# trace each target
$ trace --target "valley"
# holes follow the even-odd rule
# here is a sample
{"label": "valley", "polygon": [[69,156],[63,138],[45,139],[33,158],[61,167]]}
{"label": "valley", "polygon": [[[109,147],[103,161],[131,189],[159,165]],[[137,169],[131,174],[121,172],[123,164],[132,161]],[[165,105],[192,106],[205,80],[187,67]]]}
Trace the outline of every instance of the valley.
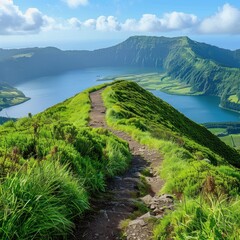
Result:
{"label": "valley", "polygon": [[[233,112],[219,107],[219,97],[200,95],[202,96],[180,95],[179,91],[183,89],[178,84],[174,89],[178,91],[179,95],[171,95],[176,93],[168,82],[166,92],[162,87],[166,88],[166,85],[155,85],[158,81],[159,73],[154,72],[152,68],[141,68],[109,67],[107,68],[94,68],[84,69],[77,71],[73,71],[59,75],[40,78],[27,81],[16,86],[19,89],[32,99],[22,104],[8,108],[3,109],[0,113],[0,116],[5,117],[13,117],[17,118],[26,116],[30,113],[35,114],[41,112],[55,104],[68,98],[89,87],[94,86],[99,83],[107,82],[112,79],[124,79],[128,80],[141,78],[140,85],[150,91],[157,96],[166,101],[188,117],[193,120],[199,123],[214,122],[234,122],[239,121],[240,118],[239,113]],[[99,76],[101,77],[101,81],[99,81]],[[165,93],[167,92],[171,92],[173,94]],[[161,89],[156,87],[161,86]]]}
{"label": "valley", "polygon": [[[239,50],[233,51],[194,41],[187,37],[176,37],[172,38],[143,36],[135,36],[129,38],[123,42],[114,46],[102,49],[91,51],[84,50],[70,51],[63,51],[54,47],[40,48],[12,49],[6,50],[0,48],[0,79],[12,86],[18,86],[32,80],[42,78],[42,80],[51,76],[63,75],[72,71],[83,71],[93,68],[109,68],[124,67],[142,69],[144,74],[144,69],[152,69],[152,72],[162,73],[158,76],[148,76],[148,80],[142,81],[142,85],[150,89],[158,89],[173,94],[197,95],[214,96],[219,97],[219,103],[222,107],[236,111],[240,110],[239,97],[240,56]],[[142,73],[136,71],[136,75]],[[101,77],[101,74],[96,75]]]}
{"label": "valley", "polygon": [[240,240],[240,2],[236,0],[226,1],[208,1],[207,5],[200,1],[153,1],[133,0],[129,1],[67,0],[41,1],[0,0],[0,236],[0,240]]}
{"label": "valley", "polygon": [[[5,76],[15,88],[3,84],[2,89],[3,99],[10,101],[10,96],[17,96],[0,111],[0,163],[1,167],[0,202],[4,211],[0,211],[0,238],[41,239],[49,238],[114,240],[119,239],[135,239],[136,234],[141,240],[148,238],[154,240],[190,237],[197,239],[217,239],[220,235],[233,240],[239,235],[239,197],[240,140],[238,126],[239,113],[223,109],[238,110],[238,76],[239,66],[237,53],[198,43],[184,37],[174,38],[132,37],[114,47],[92,51],[64,51],[54,48],[39,49],[1,50],[0,75]],[[211,226],[215,231],[203,231]],[[26,66],[31,67],[33,71],[26,71]],[[8,71],[12,68],[16,70],[13,74]],[[207,123],[201,126],[194,122]],[[13,117],[8,122],[6,117]],[[225,220],[229,223],[226,229]]]}

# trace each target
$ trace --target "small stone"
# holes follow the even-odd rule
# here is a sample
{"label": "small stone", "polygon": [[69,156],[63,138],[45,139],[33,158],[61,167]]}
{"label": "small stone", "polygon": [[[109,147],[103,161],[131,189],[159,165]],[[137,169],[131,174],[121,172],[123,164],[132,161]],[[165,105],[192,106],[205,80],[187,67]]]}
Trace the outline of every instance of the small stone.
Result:
{"label": "small stone", "polygon": [[137,219],[132,221],[131,221],[128,226],[132,226],[137,225],[144,226],[148,224],[144,222],[145,221],[141,219]]}
{"label": "small stone", "polygon": [[147,219],[151,217],[152,217],[150,212],[147,212],[147,213],[143,215],[140,217],[138,218],[141,219]]}
{"label": "small stone", "polygon": [[149,206],[150,205],[151,205],[153,198],[149,195],[147,195],[141,198],[141,199],[145,204]]}

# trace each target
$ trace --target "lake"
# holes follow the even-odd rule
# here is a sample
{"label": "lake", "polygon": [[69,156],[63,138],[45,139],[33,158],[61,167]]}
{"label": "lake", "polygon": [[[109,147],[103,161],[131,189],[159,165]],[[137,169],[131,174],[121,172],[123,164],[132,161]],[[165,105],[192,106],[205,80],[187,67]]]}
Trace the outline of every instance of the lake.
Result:
{"label": "lake", "polygon": [[[32,99],[22,104],[5,109],[0,112],[0,116],[11,117],[23,117],[28,115],[28,113],[36,114],[55,104],[60,102],[72,96],[85,89],[104,82],[95,81],[100,77],[113,76],[127,74],[134,74],[138,73],[151,72],[151,70],[131,68],[93,68],[89,69],[85,69],[66,73],[61,75],[44,77],[32,80],[15,86],[20,90],[24,92],[25,95]],[[170,104],[191,119],[199,123],[210,122],[219,122],[240,121],[240,114],[219,108],[219,100],[217,97],[201,96],[187,96],[171,95],[158,91],[152,91],[153,94],[161,98]]]}
{"label": "lake", "polygon": [[22,104],[7,108],[0,111],[0,116],[7,117],[15,117],[17,118],[26,116],[30,113],[35,114],[40,112],[51,106],[60,102],[88,88],[105,82],[103,81],[95,81],[99,78],[107,76],[111,76],[127,74],[132,74],[140,72],[146,72],[142,69],[132,68],[92,68],[90,69],[85,69],[74,71],[69,72],[59,75],[43,77],[31,80],[24,83],[20,84],[14,86],[23,92],[26,96],[31,98],[30,100]]}

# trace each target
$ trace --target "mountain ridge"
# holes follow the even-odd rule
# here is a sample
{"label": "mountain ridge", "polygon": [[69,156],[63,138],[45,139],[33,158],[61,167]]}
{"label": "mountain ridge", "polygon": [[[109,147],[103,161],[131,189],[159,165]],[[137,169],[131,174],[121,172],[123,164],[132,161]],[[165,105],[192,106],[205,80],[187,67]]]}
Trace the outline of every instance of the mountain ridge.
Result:
{"label": "mountain ridge", "polygon": [[240,50],[233,51],[194,41],[187,37],[176,37],[172,38],[149,36],[133,36],[123,42],[111,47],[89,51],[88,50],[66,51],[51,47],[45,48],[34,48],[15,50],[0,50],[0,79],[14,85],[19,82],[44,76],[60,74],[67,71],[75,70],[94,67],[123,67],[128,66],[144,68],[152,68],[164,70],[170,77],[191,86],[193,92],[200,92],[206,95],[212,95],[220,97],[220,103],[223,107],[240,111],[239,97],[240,99]]}
{"label": "mountain ridge", "polygon": [[[95,215],[86,211],[99,200],[101,206],[112,201],[116,203],[111,194],[102,194],[110,178],[118,182],[126,169],[134,169],[135,177],[125,179],[124,185],[128,181],[136,183],[137,191],[120,192],[116,191],[126,202],[126,193],[130,199],[129,204],[133,204],[132,210],[125,209],[130,219],[115,225],[119,232],[119,226],[132,229],[129,221],[148,213],[141,221],[150,220],[151,230],[150,234],[155,240],[186,236],[198,239],[216,239],[224,234],[227,239],[237,239],[239,231],[240,156],[236,150],[225,144],[205,128],[193,122],[168,104],[133,82],[119,81],[90,88],[36,115],[23,118],[16,121],[9,121],[0,126],[0,162],[1,166],[0,201],[2,208],[0,212],[0,239],[41,239],[58,238],[73,239],[73,233],[74,223],[80,227],[79,231],[84,234],[80,219],[87,221],[86,216],[94,217]],[[174,209],[171,201],[171,207],[164,202],[159,208],[146,205],[141,201],[132,201],[132,198],[144,197],[148,188],[147,181],[150,177],[161,177],[165,182],[159,194],[170,194],[174,196]],[[154,155],[153,161],[158,164],[156,173],[146,168],[139,170],[135,167],[129,168],[131,157],[129,146],[138,142],[138,150],[132,149],[138,156],[137,162],[141,160],[140,155],[145,154],[148,161],[150,153]],[[118,211],[111,205],[108,209],[113,214],[119,215]],[[107,215],[102,207],[99,212],[101,217]],[[161,215],[165,211],[167,206],[174,211],[167,211],[165,215]],[[100,114],[102,121],[96,118],[96,114]],[[93,101],[93,94],[97,94],[98,98]],[[206,231],[210,226],[216,231]],[[156,220],[160,213],[159,220],[153,222],[153,216]],[[126,135],[129,144],[123,140]],[[102,227],[102,217],[98,226]],[[104,234],[109,235],[109,227]],[[90,229],[93,234],[97,229]],[[113,219],[109,215],[106,219]],[[228,220],[228,228],[225,227]],[[123,201],[122,210],[125,206]],[[108,128],[113,129],[111,133]]]}

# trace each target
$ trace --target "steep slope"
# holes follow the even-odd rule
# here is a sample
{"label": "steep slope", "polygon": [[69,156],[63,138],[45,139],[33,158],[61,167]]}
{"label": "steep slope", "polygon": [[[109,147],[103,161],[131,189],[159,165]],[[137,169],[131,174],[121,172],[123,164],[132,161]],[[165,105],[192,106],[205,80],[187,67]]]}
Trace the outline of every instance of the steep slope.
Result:
{"label": "steep slope", "polygon": [[[239,195],[240,177],[239,171],[240,163],[240,156],[238,152],[224,144],[219,139],[202,127],[188,119],[169,105],[151,94],[134,83],[122,81],[100,86],[87,90],[48,109],[38,115],[4,123],[0,128],[0,181],[0,239],[33,239],[66,238],[71,233],[75,223],[81,218],[85,218],[84,214],[91,203],[89,198],[98,196],[99,192],[103,192],[109,179],[124,172],[128,168],[131,157],[128,144],[120,138],[130,141],[132,136],[136,142],[136,146],[144,146],[145,150],[139,149],[132,149],[138,156],[142,151],[147,156],[154,154],[158,159],[160,151],[164,156],[163,165],[159,167],[160,174],[166,181],[161,192],[174,194],[179,201],[174,212],[166,216],[163,221],[158,220],[155,232],[156,239],[161,239],[161,236],[172,237],[187,232],[189,236],[201,239],[197,231],[208,234],[203,229],[209,220],[211,225],[219,230],[211,237],[205,235],[202,239],[218,239],[219,233],[224,235],[228,239],[233,239],[240,229],[239,216],[239,202],[234,198]],[[107,108],[106,117],[107,122],[114,131],[109,132],[107,127],[102,120],[102,128],[87,127],[91,108],[90,93],[105,87],[101,95]],[[211,207],[208,198],[218,201],[219,197],[224,195],[228,200],[223,206],[221,202],[215,209],[221,211],[225,205],[232,217],[228,224],[228,228],[222,229],[223,219],[212,216]],[[188,217],[194,222],[200,219],[203,223],[191,225],[189,220],[185,222],[183,206],[192,214]],[[136,205],[141,209],[146,209],[152,214],[156,214],[141,204]],[[98,111],[96,104],[100,101],[92,101],[94,111]],[[202,213],[198,206],[203,206],[210,208]],[[180,222],[182,227],[180,232],[176,223]],[[105,109],[99,113],[104,119]],[[198,196],[204,197],[199,203]],[[159,163],[163,157],[154,162]],[[144,172],[149,176],[152,172]],[[137,161],[142,158],[135,156]],[[191,201],[189,207],[188,197]],[[181,206],[181,200],[185,205]]]}
{"label": "steep slope", "polygon": [[239,55],[236,51],[234,52],[210,46],[211,45],[201,44],[197,43],[187,38],[181,39],[182,43],[182,46],[176,48],[170,52],[165,62],[165,68],[168,74],[173,77],[190,85],[194,91],[198,91],[208,95],[213,95],[221,97],[221,105],[235,110],[240,109],[240,105],[236,103],[229,101],[230,96],[234,95],[239,96],[240,75],[239,62]]}
{"label": "steep slope", "polygon": [[[108,116],[113,120],[112,124],[116,123],[120,125],[124,128],[124,126],[132,126],[142,132],[149,132],[153,138],[158,136],[175,141],[182,145],[187,149],[192,149],[191,142],[194,142],[194,145],[205,148],[210,149],[211,154],[205,156],[215,165],[229,162],[240,169],[240,160],[238,152],[226,145],[204,127],[199,125],[187,118],[182,114],[170,106],[170,105],[156,97],[154,95],[138,86],[136,83],[123,81],[112,86],[108,93],[107,98],[111,107],[108,112]],[[215,154],[216,154],[221,158],[216,158]]]}
{"label": "steep slope", "polygon": [[[163,165],[159,167],[160,176],[166,181],[161,193],[172,193],[179,201],[174,210],[155,223],[154,239],[238,239],[240,222],[239,221],[240,213],[239,209],[240,205],[239,197],[240,189],[240,174],[239,170],[240,164],[239,154],[234,150],[223,143],[204,128],[188,119],[169,105],[141,88],[136,83],[130,82],[119,82],[109,87],[103,92],[103,96],[107,109],[107,121],[112,127],[126,132],[132,136],[141,143],[160,150],[164,155]],[[166,209],[166,205],[160,209]]]}

